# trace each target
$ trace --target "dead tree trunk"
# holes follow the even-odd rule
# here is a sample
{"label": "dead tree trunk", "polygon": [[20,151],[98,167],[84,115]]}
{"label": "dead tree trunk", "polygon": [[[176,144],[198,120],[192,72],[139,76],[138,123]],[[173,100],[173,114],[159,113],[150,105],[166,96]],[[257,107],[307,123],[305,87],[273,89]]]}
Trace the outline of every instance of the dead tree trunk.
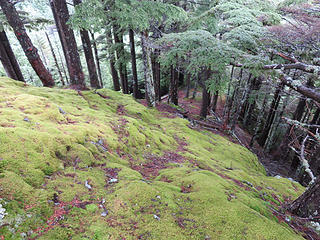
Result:
{"label": "dead tree trunk", "polygon": [[21,71],[19,65],[13,52],[5,31],[3,30],[4,31],[0,31],[0,59],[8,77],[9,77],[13,79],[24,82],[25,81]]}
{"label": "dead tree trunk", "polygon": [[69,14],[66,2],[66,0],[50,0],[50,3],[54,18],[56,24],[60,39],[63,49],[65,57],[70,78],[71,85],[79,89],[85,88],[85,82],[84,75],[82,69],[81,63],[73,30],[71,28],[67,23],[69,19]]}
{"label": "dead tree trunk", "polygon": [[2,10],[6,17],[8,22],[13,29],[16,36],[19,41],[22,48],[28,60],[35,71],[39,77],[44,86],[51,87],[55,85],[55,83],[51,75],[44,65],[39,56],[37,48],[35,48],[31,41],[31,40],[27,34],[26,30],[22,21],[19,17],[18,13],[15,8],[11,1],[0,1],[0,5]]}

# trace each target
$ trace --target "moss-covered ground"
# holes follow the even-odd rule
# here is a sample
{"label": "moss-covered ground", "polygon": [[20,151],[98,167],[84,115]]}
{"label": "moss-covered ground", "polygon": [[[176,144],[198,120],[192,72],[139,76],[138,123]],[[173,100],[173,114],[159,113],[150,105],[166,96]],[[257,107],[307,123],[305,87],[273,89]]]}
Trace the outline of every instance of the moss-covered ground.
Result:
{"label": "moss-covered ground", "polygon": [[294,232],[285,222],[280,222],[272,213],[272,208],[276,209],[286,199],[293,199],[303,192],[303,187],[286,179],[278,179],[266,176],[265,171],[254,154],[218,135],[205,131],[196,131],[189,128],[187,120],[170,117],[153,109],[149,109],[138,103],[130,96],[108,90],[88,91],[77,92],[73,90],[61,89],[35,88],[7,78],[0,78],[0,203],[7,213],[0,223],[0,239],[155,239],[303,239],[300,235]]}

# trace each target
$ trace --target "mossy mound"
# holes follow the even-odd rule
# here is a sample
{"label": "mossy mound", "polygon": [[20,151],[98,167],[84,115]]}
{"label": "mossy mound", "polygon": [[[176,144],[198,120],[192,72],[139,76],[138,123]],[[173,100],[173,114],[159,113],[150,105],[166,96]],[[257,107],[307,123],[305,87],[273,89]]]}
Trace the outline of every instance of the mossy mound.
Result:
{"label": "mossy mound", "polygon": [[0,202],[8,214],[0,221],[0,236],[8,239],[185,239],[302,239],[285,222],[279,223],[277,218],[273,216],[271,208],[276,208],[284,200],[290,198],[294,199],[303,192],[303,187],[286,179],[277,179],[268,176],[254,154],[222,137],[206,131],[197,131],[190,129],[186,120],[178,118],[168,118],[154,109],[149,109],[138,103],[130,96],[108,90],[88,91],[78,92],[73,90],[40,88],[33,87],[5,78],[0,78]]}

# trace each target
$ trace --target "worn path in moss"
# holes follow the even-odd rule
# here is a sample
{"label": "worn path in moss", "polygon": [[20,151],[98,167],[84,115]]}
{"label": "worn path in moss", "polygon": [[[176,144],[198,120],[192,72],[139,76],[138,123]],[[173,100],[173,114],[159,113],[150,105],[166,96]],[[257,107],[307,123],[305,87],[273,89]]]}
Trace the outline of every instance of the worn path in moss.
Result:
{"label": "worn path in moss", "polygon": [[88,91],[78,92],[73,90],[40,88],[33,87],[5,78],[0,78],[0,202],[8,214],[0,221],[0,239],[303,239],[284,222],[280,223],[272,213],[271,208],[275,208],[287,199],[294,199],[304,190],[301,186],[286,179],[277,179],[266,176],[264,169],[252,153],[220,136],[204,131],[196,131],[189,128],[186,120],[178,118],[171,118],[153,109],[148,109],[135,101],[129,96],[108,90]]}

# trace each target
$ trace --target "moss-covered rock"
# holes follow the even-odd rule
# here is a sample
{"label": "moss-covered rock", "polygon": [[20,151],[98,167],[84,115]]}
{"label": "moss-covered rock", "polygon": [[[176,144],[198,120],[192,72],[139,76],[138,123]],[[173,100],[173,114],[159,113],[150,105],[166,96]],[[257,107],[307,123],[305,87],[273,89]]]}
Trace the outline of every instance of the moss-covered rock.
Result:
{"label": "moss-covered rock", "polygon": [[300,235],[295,233],[286,223],[279,223],[277,218],[273,216],[271,208],[275,208],[287,198],[295,198],[305,190],[301,186],[286,179],[278,179],[267,177],[264,169],[254,154],[222,137],[206,131],[196,131],[189,128],[186,120],[178,118],[167,118],[154,109],[149,109],[138,103],[130,96],[108,90],[78,92],[73,90],[63,89],[36,88],[5,78],[0,78],[0,202],[7,214],[0,223],[0,235],[7,239],[35,238],[44,239],[303,239]]}

